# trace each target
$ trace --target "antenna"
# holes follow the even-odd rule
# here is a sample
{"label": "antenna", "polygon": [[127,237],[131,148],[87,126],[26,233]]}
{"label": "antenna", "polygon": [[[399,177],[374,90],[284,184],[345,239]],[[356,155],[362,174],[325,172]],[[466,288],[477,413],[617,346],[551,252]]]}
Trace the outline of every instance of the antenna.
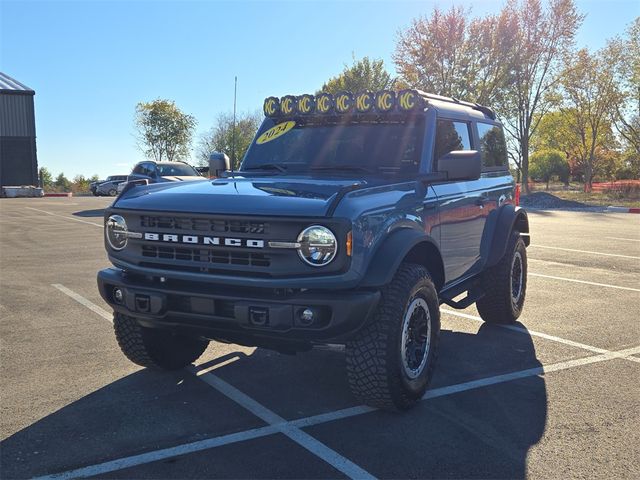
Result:
{"label": "antenna", "polygon": [[234,100],[233,113],[232,136],[232,141],[231,176],[234,177],[235,152],[236,144],[236,110],[237,88],[237,75],[234,78]]}

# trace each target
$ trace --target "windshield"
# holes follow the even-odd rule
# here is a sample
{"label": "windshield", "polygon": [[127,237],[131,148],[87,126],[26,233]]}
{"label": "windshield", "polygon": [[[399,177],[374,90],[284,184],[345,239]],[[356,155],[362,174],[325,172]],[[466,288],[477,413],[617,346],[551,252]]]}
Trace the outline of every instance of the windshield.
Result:
{"label": "windshield", "polygon": [[[278,170],[281,174],[285,171],[313,171],[317,170],[356,171],[375,173],[414,173],[418,171],[422,143],[424,136],[424,116],[404,118],[393,123],[313,123],[300,120],[278,123],[271,119],[266,119],[260,129],[255,141],[248,151],[242,164],[242,170],[256,170],[263,169]],[[275,134],[269,132],[273,127]]]}
{"label": "windshield", "polygon": [[195,169],[189,165],[185,164],[157,164],[158,171],[160,176],[200,176]]}

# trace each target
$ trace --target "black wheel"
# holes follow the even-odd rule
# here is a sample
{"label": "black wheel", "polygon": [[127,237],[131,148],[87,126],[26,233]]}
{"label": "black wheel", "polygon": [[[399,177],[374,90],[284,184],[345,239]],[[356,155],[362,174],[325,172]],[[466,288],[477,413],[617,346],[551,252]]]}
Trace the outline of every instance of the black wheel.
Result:
{"label": "black wheel", "polygon": [[190,364],[200,357],[207,347],[209,342],[202,339],[180,335],[166,330],[146,328],[141,326],[134,317],[114,313],[114,328],[117,341],[122,351],[128,359],[137,364],[146,367],[163,370],[173,370],[182,368]]}
{"label": "black wheel", "polygon": [[112,188],[108,192],[109,196],[116,196],[117,194],[117,190]]}
{"label": "black wheel", "polygon": [[347,373],[351,390],[358,399],[372,406],[389,410],[403,410],[411,407],[424,395],[436,364],[440,326],[439,302],[435,286],[427,270],[419,265],[406,263],[401,265],[390,284],[383,288],[380,303],[370,323],[346,344]]}
{"label": "black wheel", "polygon": [[526,247],[518,232],[513,232],[510,238],[508,246],[504,256],[499,263],[487,270],[483,276],[485,295],[475,303],[484,322],[496,324],[514,324],[519,317],[523,308],[526,294],[527,276],[527,262]]}

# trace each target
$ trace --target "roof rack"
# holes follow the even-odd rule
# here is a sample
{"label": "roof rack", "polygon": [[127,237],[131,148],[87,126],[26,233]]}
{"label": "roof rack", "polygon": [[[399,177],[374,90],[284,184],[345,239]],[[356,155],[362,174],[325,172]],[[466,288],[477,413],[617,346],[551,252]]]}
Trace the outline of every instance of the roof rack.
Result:
{"label": "roof rack", "polygon": [[460,100],[454,97],[448,97],[430,93],[425,92],[420,90],[415,90],[423,97],[428,100],[429,99],[452,103],[470,107],[479,111],[483,113],[489,117],[493,120],[497,119],[494,111],[489,107],[481,105],[477,103],[469,102]]}

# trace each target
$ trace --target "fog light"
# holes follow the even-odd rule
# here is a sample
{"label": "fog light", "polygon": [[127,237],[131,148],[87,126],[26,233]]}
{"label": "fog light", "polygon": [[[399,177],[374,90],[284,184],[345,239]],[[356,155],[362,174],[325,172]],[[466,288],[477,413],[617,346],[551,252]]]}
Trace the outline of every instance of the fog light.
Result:
{"label": "fog light", "polygon": [[313,310],[309,308],[305,308],[301,313],[300,318],[300,323],[303,325],[309,325],[313,323],[315,315]]}
{"label": "fog light", "polygon": [[113,293],[113,297],[115,302],[119,304],[122,304],[123,302],[123,298],[124,298],[122,290],[119,288],[114,288]]}

